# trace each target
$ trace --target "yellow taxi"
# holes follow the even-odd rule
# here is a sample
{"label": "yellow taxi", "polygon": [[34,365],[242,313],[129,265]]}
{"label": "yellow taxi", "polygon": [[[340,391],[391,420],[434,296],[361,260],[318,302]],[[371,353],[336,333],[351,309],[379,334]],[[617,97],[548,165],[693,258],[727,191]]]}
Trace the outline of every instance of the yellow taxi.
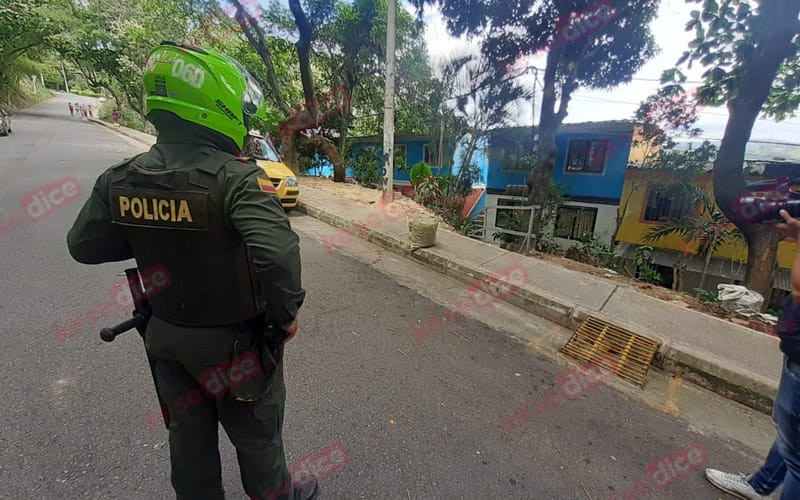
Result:
{"label": "yellow taxi", "polygon": [[300,191],[297,176],[282,161],[278,153],[270,143],[258,134],[251,132],[247,138],[245,154],[256,159],[258,166],[262,168],[276,190],[283,206],[287,212],[296,206]]}

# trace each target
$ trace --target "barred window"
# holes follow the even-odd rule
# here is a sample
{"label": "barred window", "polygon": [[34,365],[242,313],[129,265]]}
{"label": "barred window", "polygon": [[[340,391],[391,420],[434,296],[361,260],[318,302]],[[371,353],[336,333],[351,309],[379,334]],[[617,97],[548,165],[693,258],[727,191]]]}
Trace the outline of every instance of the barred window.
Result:
{"label": "barred window", "polygon": [[684,196],[670,196],[667,194],[653,190],[648,193],[647,202],[644,213],[643,221],[656,222],[667,220],[683,220],[692,213],[695,207],[693,201]]}
{"label": "barred window", "polygon": [[557,210],[554,231],[554,236],[557,237],[575,240],[579,240],[584,233],[594,233],[597,212],[597,208],[591,207],[563,206]]}
{"label": "barred window", "polygon": [[569,143],[566,170],[568,172],[601,173],[605,170],[606,155],[608,148],[608,140],[571,140]]}

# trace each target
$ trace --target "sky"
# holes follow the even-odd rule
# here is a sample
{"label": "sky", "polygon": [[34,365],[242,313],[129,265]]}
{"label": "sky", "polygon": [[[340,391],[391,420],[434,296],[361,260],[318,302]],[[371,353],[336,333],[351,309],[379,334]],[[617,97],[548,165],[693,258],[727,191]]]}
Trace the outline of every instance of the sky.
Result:
{"label": "sky", "polygon": [[[673,67],[687,46],[692,36],[683,29],[689,18],[689,12],[697,8],[697,4],[687,5],[684,0],[662,0],[660,11],[651,28],[661,52],[646,64],[634,76],[634,81],[608,91],[595,91],[580,89],[574,94],[565,123],[622,119],[630,119],[641,101],[658,89],[660,76],[663,70]],[[425,25],[425,37],[430,58],[434,63],[472,49],[477,52],[478,42],[464,38],[456,39],[448,34],[445,23],[439,12],[426,8],[423,18]],[[751,141],[765,140],[800,144],[800,117],[794,117],[778,123],[770,120],[757,120],[751,136]],[[722,137],[727,119],[727,110],[723,107],[706,107],[701,110],[697,126],[703,129],[702,138],[718,139]],[[515,121],[520,125],[531,125],[531,102],[520,104]],[[691,70],[684,70],[690,81],[699,81],[704,69],[695,67]],[[545,53],[541,52],[527,61],[542,69],[545,64]],[[528,86],[533,84],[533,76],[529,74],[519,77],[519,84]],[[411,12],[410,6],[403,0],[404,7]],[[688,83],[685,88],[694,86]],[[537,117],[539,113],[537,100]],[[539,79],[541,90],[541,75]],[[800,154],[800,145],[797,150]]]}

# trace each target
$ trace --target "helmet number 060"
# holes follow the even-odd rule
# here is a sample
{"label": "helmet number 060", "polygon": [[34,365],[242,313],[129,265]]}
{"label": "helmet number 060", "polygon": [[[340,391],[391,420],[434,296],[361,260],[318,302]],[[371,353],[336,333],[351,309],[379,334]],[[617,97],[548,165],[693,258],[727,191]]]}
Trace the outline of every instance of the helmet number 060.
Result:
{"label": "helmet number 060", "polygon": [[185,82],[196,88],[200,88],[203,84],[205,77],[205,71],[201,68],[197,67],[190,63],[186,63],[181,59],[176,59],[172,66],[172,76],[181,79]]}

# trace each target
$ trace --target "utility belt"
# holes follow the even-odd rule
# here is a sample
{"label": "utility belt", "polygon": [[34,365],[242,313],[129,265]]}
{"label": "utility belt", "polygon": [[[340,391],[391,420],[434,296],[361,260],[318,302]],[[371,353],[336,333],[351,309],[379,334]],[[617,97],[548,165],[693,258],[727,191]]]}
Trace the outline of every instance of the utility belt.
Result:
{"label": "utility belt", "polygon": [[232,327],[235,331],[232,338],[232,346],[229,359],[221,364],[205,370],[199,375],[197,379],[206,396],[217,401],[218,405],[224,403],[226,395],[238,402],[255,402],[270,392],[278,374],[282,370],[283,350],[283,342],[287,335],[285,331],[266,318],[264,313]]}

